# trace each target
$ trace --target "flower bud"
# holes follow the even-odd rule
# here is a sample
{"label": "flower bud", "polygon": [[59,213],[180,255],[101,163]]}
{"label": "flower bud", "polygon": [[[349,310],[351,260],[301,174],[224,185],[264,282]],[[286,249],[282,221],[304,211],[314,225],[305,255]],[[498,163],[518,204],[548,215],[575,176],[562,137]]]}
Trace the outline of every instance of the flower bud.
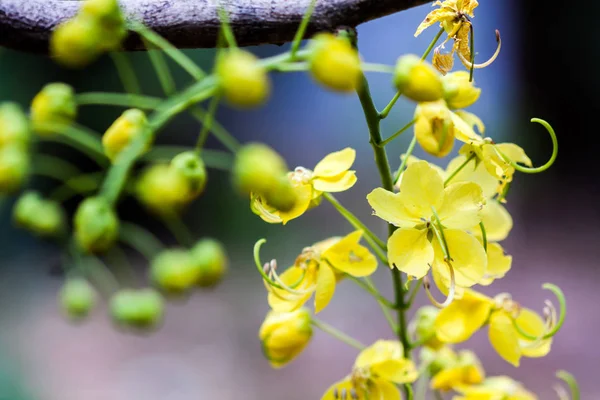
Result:
{"label": "flower bud", "polygon": [[206,238],[199,241],[191,250],[191,256],[196,267],[199,272],[199,276],[197,282],[199,286],[206,287],[213,286],[219,283],[222,279],[228,268],[228,259],[224,248],[221,243],[213,239]]}
{"label": "flower bud", "polygon": [[62,309],[66,314],[69,317],[73,319],[81,319],[86,317],[94,306],[96,302],[96,291],[88,282],[88,281],[82,278],[68,278],[60,291],[59,300]]}
{"label": "flower bud", "polygon": [[8,146],[0,147],[0,193],[5,194],[14,192],[20,188],[27,178],[29,170],[30,164],[29,156],[26,150],[22,146],[13,144]]}
{"label": "flower bud", "polygon": [[470,74],[466,71],[456,71],[448,74],[442,78],[444,93],[444,98],[449,108],[454,109],[460,109],[468,107],[475,103],[478,99],[481,93],[481,89],[474,86],[474,82],[469,82]]}
{"label": "flower bud", "polygon": [[[123,151],[136,139],[144,135],[148,122],[145,114],[141,110],[135,109],[129,109],[123,113],[120,117],[116,119],[103,135],[102,142],[106,156],[114,162],[119,154]],[[146,148],[149,147],[147,143]]]}
{"label": "flower bud", "polygon": [[85,66],[96,60],[102,52],[100,44],[102,37],[102,28],[93,18],[78,16],[65,22],[58,26],[51,36],[50,47],[50,55],[62,65],[73,68],[80,68]]}
{"label": "flower bud", "polygon": [[441,99],[443,95],[443,87],[439,73],[427,62],[414,55],[406,55],[399,58],[396,65],[394,75],[394,83],[398,91],[408,98],[417,102],[429,102]]}
{"label": "flower bud", "polygon": [[195,285],[198,279],[200,272],[189,251],[181,249],[170,249],[162,252],[155,257],[152,261],[150,271],[152,281],[159,287],[169,292],[180,293],[190,288]]}
{"label": "flower bud", "polygon": [[279,181],[275,186],[262,195],[269,205],[280,211],[289,211],[295,206],[298,196],[292,184],[287,176],[284,175],[280,177]]}
{"label": "flower bud", "polygon": [[429,375],[434,376],[443,370],[451,367],[456,364],[457,356],[450,346],[443,346],[438,349],[434,349],[430,347],[423,347],[421,351],[420,357],[423,365],[427,365]]}
{"label": "flower bud", "polygon": [[180,211],[190,200],[188,180],[177,170],[166,164],[156,164],[148,167],[144,170],[136,185],[136,195],[138,200],[151,211],[160,214],[167,214]]}
{"label": "flower bud", "polygon": [[415,110],[415,122],[414,129],[416,138],[423,149],[430,154],[439,157],[443,157],[449,154],[453,147],[455,138],[454,131],[454,127],[451,117],[451,113],[444,101],[422,103],[418,104]]}
{"label": "flower bud", "polygon": [[114,243],[118,237],[119,225],[118,217],[111,205],[102,197],[91,197],[84,200],[79,206],[75,214],[74,219],[75,237],[80,247],[86,252],[91,253],[102,252],[108,250]]}
{"label": "flower bud", "polygon": [[280,312],[270,311],[267,315],[259,331],[259,337],[262,343],[263,352],[273,368],[281,368],[298,356],[302,352],[309,342],[312,336],[311,315],[307,309],[303,308],[292,312]]}
{"label": "flower bud", "polygon": [[203,191],[206,185],[207,179],[206,169],[204,163],[198,154],[193,151],[188,151],[180,154],[173,158],[171,162],[171,168],[173,168],[183,175],[187,181],[189,188],[189,198],[191,200],[199,196]]}
{"label": "flower bud", "polygon": [[414,318],[415,334],[417,341],[423,341],[423,345],[435,349],[441,348],[444,344],[437,339],[434,323],[439,310],[432,306],[424,306],[419,309]]}
{"label": "flower bud", "polygon": [[310,71],[314,79],[324,86],[332,90],[342,92],[353,92],[361,83],[362,73],[360,63],[360,58],[357,51],[352,46],[349,41],[344,38],[327,33],[316,35],[311,44],[312,52],[310,59]]}
{"label": "flower bud", "polygon": [[249,108],[258,106],[264,103],[270,95],[270,81],[267,72],[264,67],[260,64],[259,59],[249,52],[237,49],[228,51],[224,54],[218,62],[216,69],[216,73],[220,80],[222,94],[229,103],[240,108]]}
{"label": "flower bud", "polygon": [[97,23],[103,30],[102,40],[97,43],[104,51],[118,50],[122,41],[125,37],[127,33],[125,25],[125,21],[117,0],[86,0],[82,5],[79,18],[89,18]]}
{"label": "flower bud", "polygon": [[260,143],[251,143],[244,146],[237,152],[232,171],[233,182],[235,187],[243,194],[257,193],[263,195],[271,192],[280,187],[282,177],[286,176],[288,171],[287,165],[281,156],[268,146]]}
{"label": "flower bud", "polygon": [[47,124],[69,124],[76,118],[77,112],[77,106],[74,95],[74,91],[71,86],[61,83],[52,83],[45,86],[34,98],[31,107],[31,119],[34,130],[41,135],[49,135],[54,133],[55,131],[44,126]]}
{"label": "flower bud", "polygon": [[28,192],[21,196],[13,209],[13,218],[17,225],[41,237],[55,237],[64,232],[66,218],[63,210],[59,203],[51,200],[45,200],[38,192]]}
{"label": "flower bud", "polygon": [[29,143],[30,139],[30,132],[28,118],[18,104],[10,102],[0,104],[0,147],[16,144],[26,148]]}
{"label": "flower bud", "polygon": [[114,294],[110,301],[110,310],[113,320],[121,326],[142,329],[156,327],[162,320],[164,309],[164,301],[161,295],[153,289],[143,289],[139,290],[127,289],[123,289]]}

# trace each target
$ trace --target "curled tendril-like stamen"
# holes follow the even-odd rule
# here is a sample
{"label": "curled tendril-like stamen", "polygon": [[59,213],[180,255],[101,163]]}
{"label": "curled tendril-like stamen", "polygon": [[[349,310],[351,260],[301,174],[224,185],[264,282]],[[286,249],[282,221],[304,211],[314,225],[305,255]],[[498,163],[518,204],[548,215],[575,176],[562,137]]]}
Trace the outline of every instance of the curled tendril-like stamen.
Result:
{"label": "curled tendril-like stamen", "polygon": [[446,307],[452,303],[454,299],[456,290],[454,269],[449,262],[447,264],[449,268],[450,274],[450,286],[447,298],[441,303],[436,300],[433,296],[430,289],[431,285],[430,280],[428,275],[423,278],[423,285],[425,289],[427,295],[432,304],[436,307],[442,309]]}
{"label": "curled tendril-like stamen", "polygon": [[513,325],[520,335],[526,339],[532,341],[537,342],[551,338],[562,328],[566,314],[566,301],[563,291],[557,286],[550,283],[546,283],[542,285],[542,288],[552,291],[557,298],[559,303],[560,312],[557,318],[555,307],[547,301],[544,313],[548,315],[547,320],[547,327],[546,332],[539,336],[534,336],[527,333],[517,324],[516,320],[513,320]]}
{"label": "curled tendril-like stamen", "polygon": [[559,399],[560,400],[571,400],[571,399],[568,393],[564,387],[557,384],[553,386],[553,388],[557,395]]}
{"label": "curled tendril-like stamen", "polygon": [[567,384],[569,388],[571,393],[570,398],[562,386],[556,386],[555,389],[561,400],[563,400],[561,394],[557,388],[560,388],[566,397],[564,398],[567,400],[571,399],[572,400],[580,400],[580,392],[578,384],[574,376],[568,372],[563,370],[558,370],[555,376]]}
{"label": "curled tendril-like stamen", "polygon": [[476,64],[467,59],[458,51],[458,55],[461,60],[466,67],[470,69],[479,69],[484,68],[492,64],[498,56],[501,49],[502,43],[499,30],[494,31],[496,35],[497,47],[495,53],[486,61],[484,63]]}
{"label": "curled tendril-like stamen", "polygon": [[[260,258],[260,250],[262,246],[267,240],[263,238],[256,242],[254,246],[253,253],[255,264],[260,274],[263,278],[269,285],[282,290],[286,290],[271,279],[266,273],[270,273],[274,272],[269,263],[263,264]],[[270,271],[265,271],[267,269]]]}
{"label": "curled tendril-like stamen", "polygon": [[542,172],[548,169],[555,161],[557,157],[558,149],[558,143],[555,131],[550,124],[546,121],[542,119],[537,118],[533,118],[529,121],[536,122],[544,126],[551,137],[553,147],[552,154],[550,158],[544,165],[537,167],[526,167],[518,164],[512,160],[495,146],[494,147],[495,151],[508,163],[516,170],[525,173],[533,174]]}

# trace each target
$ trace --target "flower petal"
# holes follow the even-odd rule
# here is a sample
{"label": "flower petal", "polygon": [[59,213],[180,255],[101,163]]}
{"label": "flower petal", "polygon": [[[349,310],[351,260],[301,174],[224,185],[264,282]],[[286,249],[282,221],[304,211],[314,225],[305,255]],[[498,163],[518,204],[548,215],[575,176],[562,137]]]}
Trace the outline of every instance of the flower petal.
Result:
{"label": "flower petal", "polygon": [[[296,310],[306,303],[311,296],[312,292],[304,294],[297,294],[288,292],[285,290],[275,288],[264,282],[268,292],[268,302],[270,306],[274,311],[283,312],[290,312]],[[278,277],[288,286],[293,286],[296,291],[303,291],[307,290],[314,285],[314,271],[306,271],[302,268],[290,267]],[[298,285],[295,284],[302,279],[302,282]]]}
{"label": "flower petal", "polygon": [[[480,282],[485,275],[487,267],[487,255],[481,243],[473,236],[461,230],[449,229],[445,229],[444,234],[450,255],[451,263],[455,273],[455,281],[457,286],[469,287]],[[444,279],[450,281],[450,277],[448,268],[444,259],[444,255],[438,240],[434,240],[433,245],[435,256],[433,268],[437,270]]]}
{"label": "flower petal", "polygon": [[299,185],[294,187],[297,197],[296,202],[294,206],[291,210],[287,211],[278,211],[278,214],[282,221],[284,225],[291,220],[296,218],[302,215],[308,208],[312,199],[312,195],[313,193],[311,185]]}
{"label": "flower petal", "polygon": [[345,388],[349,392],[353,387],[350,377],[348,376],[330,386],[320,400],[339,400],[339,393]]}
{"label": "flower petal", "polygon": [[504,250],[498,243],[488,242],[487,249],[487,269],[484,278],[479,283],[486,286],[491,284],[495,280],[504,277],[511,267],[512,263],[512,256],[504,254]]}
{"label": "flower petal", "polygon": [[[527,308],[522,308],[518,316],[515,321],[522,330],[526,333],[533,336],[540,336],[544,334],[546,329],[543,319],[534,311]],[[552,339],[543,340],[539,342],[535,343],[520,337],[521,351],[524,356],[533,358],[542,357],[548,354],[551,347]]]}
{"label": "flower petal", "polygon": [[332,178],[337,176],[350,169],[355,160],[356,152],[354,149],[348,147],[340,151],[331,153],[324,157],[315,167],[313,173],[313,177],[326,178]]}
{"label": "flower petal", "polygon": [[315,295],[315,313],[319,313],[321,311],[328,305],[334,295],[336,284],[336,278],[332,269],[324,263],[320,263],[318,270],[317,283]]}
{"label": "flower petal", "polygon": [[[513,221],[511,216],[504,206],[496,200],[490,199],[483,208],[481,214],[481,220],[484,224],[488,241],[500,241],[506,239],[510,232],[513,226]],[[479,227],[472,229],[476,233],[480,231]]]}
{"label": "flower petal", "polygon": [[360,352],[353,367],[358,368],[370,369],[374,365],[390,360],[402,360],[404,353],[402,345],[399,341],[389,340],[379,340]]}
{"label": "flower petal", "polygon": [[355,171],[346,171],[334,177],[322,178],[314,178],[312,182],[314,189],[323,192],[341,192],[349,189],[356,183],[357,179]]}
{"label": "flower petal", "polygon": [[454,301],[448,306],[440,311],[436,318],[434,325],[436,330],[436,334],[439,340],[446,343],[459,343],[467,340],[479,329],[484,325],[494,305],[493,300],[481,294],[471,290],[465,290],[462,298]]}
{"label": "flower petal", "polygon": [[453,112],[451,112],[451,119],[454,126],[454,134],[455,138],[465,143],[471,143],[473,142],[478,143],[483,141],[482,137],[476,133],[470,125],[464,120],[460,116]]}
{"label": "flower petal", "polygon": [[423,217],[429,217],[431,214],[431,206],[439,209],[443,200],[444,186],[442,177],[438,172],[425,161],[419,161],[407,167],[403,175],[400,190],[399,199],[402,204],[411,215]]}
{"label": "flower petal", "polygon": [[399,384],[415,382],[419,375],[415,365],[411,360],[405,359],[401,359],[399,360],[389,360],[373,365],[371,369],[372,372],[381,379]]}
{"label": "flower petal", "polygon": [[405,208],[401,201],[400,194],[393,193],[382,188],[377,188],[367,195],[367,199],[374,212],[374,215],[396,226],[406,228],[410,228],[423,223],[419,215],[413,215]]}
{"label": "flower petal", "polygon": [[442,22],[446,20],[453,20],[456,16],[456,12],[453,10],[444,8],[440,8],[430,12],[426,17],[420,24],[417,29],[414,35],[416,37],[420,35],[424,30],[438,22]]}
{"label": "flower petal", "polygon": [[505,312],[499,311],[501,312],[495,312],[491,315],[489,325],[489,339],[496,352],[505,360],[516,367],[518,367],[520,363],[521,351],[517,332],[514,327],[512,319]]}
{"label": "flower petal", "polygon": [[427,240],[427,230],[409,229],[400,228],[394,232],[388,240],[388,256],[390,267],[394,266],[403,272],[418,279],[420,279],[427,274],[434,257],[434,252],[431,243]]}
{"label": "flower petal", "polygon": [[513,143],[499,143],[501,144],[496,144],[496,148],[513,161],[524,165],[530,167],[533,165],[530,159],[526,154],[524,150],[519,146]]}
{"label": "flower petal", "polygon": [[[370,389],[369,396],[362,399],[366,400],[376,400],[403,400],[399,390],[396,385],[391,382],[381,379],[373,379],[373,385]],[[358,399],[362,400],[360,397]]]}
{"label": "flower petal", "polygon": [[[484,197],[488,199],[495,195],[498,183],[496,178],[487,171],[482,163],[477,163],[474,159],[466,165],[452,178],[451,182],[473,182],[479,185],[482,189]],[[454,172],[466,161],[467,157],[463,155],[459,155],[450,161],[446,169],[445,175],[449,176]]]}
{"label": "flower petal", "polygon": [[485,125],[479,117],[473,113],[468,112],[464,110],[458,110],[453,112],[457,115],[462,119],[470,126],[473,128],[477,128],[480,134],[483,134],[485,131]]}
{"label": "flower petal", "polygon": [[459,182],[448,185],[444,191],[444,199],[441,207],[438,211],[439,219],[445,227],[453,229],[468,229],[479,224],[481,220],[480,214],[485,202],[481,187],[475,183],[471,182]]}
{"label": "flower petal", "polygon": [[330,247],[320,256],[325,259],[336,269],[356,277],[362,277],[371,275],[377,269],[377,261],[374,255],[365,247],[359,244],[362,235],[362,231],[355,231],[342,239]]}

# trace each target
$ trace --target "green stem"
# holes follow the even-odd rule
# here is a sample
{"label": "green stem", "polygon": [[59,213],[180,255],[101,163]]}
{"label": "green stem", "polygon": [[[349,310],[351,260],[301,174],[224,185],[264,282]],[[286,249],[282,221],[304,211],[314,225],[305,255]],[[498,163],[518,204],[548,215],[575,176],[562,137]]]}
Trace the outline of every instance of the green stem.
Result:
{"label": "green stem", "polygon": [[450,176],[448,176],[444,182],[444,186],[447,186],[450,181],[454,178],[455,178],[458,173],[472,160],[475,158],[475,154],[472,154],[458,167],[452,172]]}
{"label": "green stem", "polygon": [[156,73],[164,93],[168,96],[175,92],[176,88],[174,80],[172,75],[167,64],[164,56],[162,52],[157,50],[151,45],[149,41],[144,40],[145,45],[148,50],[148,55],[151,62]]}
{"label": "green stem", "polygon": [[32,174],[49,177],[62,182],[65,182],[75,176],[80,175],[80,170],[75,166],[69,162],[57,157],[40,153],[37,153],[33,161],[33,165]]}
{"label": "green stem", "polygon": [[[233,153],[237,152],[241,145],[238,140],[221,125],[216,121],[213,120],[210,125],[211,129],[210,130],[214,137],[218,140],[228,149]],[[208,125],[207,119],[208,113],[200,107],[197,106],[190,109],[190,113],[199,121],[204,125]]]}
{"label": "green stem", "polygon": [[470,37],[471,35],[470,46],[471,58],[470,63],[471,61],[471,66],[469,76],[469,82],[473,81],[474,70],[475,66],[475,61],[474,40],[474,29],[472,24],[470,24]]}
{"label": "green stem", "polygon": [[194,240],[193,235],[185,224],[180,216],[174,213],[167,215],[163,216],[162,220],[173,235],[179,244],[189,248],[194,245]]}
{"label": "green stem", "polygon": [[421,281],[417,281],[415,286],[409,296],[408,300],[405,305],[405,308],[408,309],[412,306],[417,294],[422,286],[420,282]]}
{"label": "green stem", "polygon": [[121,248],[117,246],[113,246],[108,252],[106,256],[112,268],[116,269],[119,282],[124,282],[126,286],[135,287],[136,277],[131,264],[128,259],[126,254]]}
{"label": "green stem", "polygon": [[119,93],[99,92],[90,92],[76,95],[75,98],[78,106],[97,105],[105,105],[145,109],[152,110],[156,108],[162,103],[163,99],[148,96]]}
{"label": "green stem", "polygon": [[[393,332],[397,334],[397,330],[398,328],[396,324],[388,306],[378,299],[378,304],[383,313],[385,318],[390,326]],[[364,280],[369,287],[378,293],[381,293],[377,289],[370,277],[363,277]],[[386,298],[386,302],[390,302],[387,300]]]}
{"label": "green stem", "polygon": [[62,203],[70,199],[73,195],[89,193],[95,190],[99,187],[103,174],[103,172],[94,172],[73,177],[64,181],[64,183],[52,191],[48,197],[58,202]]}
{"label": "green stem", "polygon": [[105,166],[108,165],[108,160],[104,153],[102,144],[98,137],[91,132],[77,126],[60,124],[44,124],[43,129],[47,131],[51,131],[55,133],[48,136],[41,137],[42,140],[57,141],[70,145],[88,156],[101,166]]}
{"label": "green stem", "polygon": [[415,124],[416,120],[417,119],[414,119],[411,121],[403,127],[398,131],[386,139],[381,142],[380,146],[385,146],[408,129]]}
{"label": "green stem", "polygon": [[120,52],[112,52],[110,54],[113,61],[117,70],[117,72],[125,90],[127,92],[131,94],[137,94],[141,93],[140,85],[138,80],[134,69],[131,62],[126,53]]}
{"label": "green stem", "polygon": [[204,120],[201,131],[198,137],[195,149],[198,154],[200,154],[211,130],[215,117],[216,112],[220,101],[220,95],[215,95],[211,100],[206,114]]}
{"label": "green stem", "polygon": [[164,249],[164,246],[160,240],[149,231],[141,226],[127,222],[120,222],[119,235],[120,240],[141,254],[148,260],[152,260],[157,253]]}
{"label": "green stem", "polygon": [[416,135],[414,135],[405,154],[400,166],[396,172],[396,173],[393,180],[395,184],[399,179],[404,169],[406,168],[408,161],[414,150],[417,142],[417,138]]}
{"label": "green stem", "polygon": [[[217,150],[203,149],[202,154],[202,160],[207,167],[226,171],[230,171],[233,164],[233,156],[228,152]],[[190,148],[186,146],[180,146],[163,145],[159,146],[155,146],[148,152],[143,155],[140,159],[146,161],[158,161],[167,162],[177,155],[182,152],[188,151]]]}
{"label": "green stem", "polygon": [[290,53],[290,60],[294,60],[305,34],[307,27],[316,5],[316,0],[311,0],[299,26],[298,30],[297,30],[292,43]]}
{"label": "green stem", "polygon": [[317,319],[313,317],[311,321],[312,325],[335,338],[351,346],[358,350],[366,349],[364,345],[355,339],[349,336],[337,329],[328,324]]}
{"label": "green stem", "polygon": [[390,309],[396,309],[397,306],[381,295],[370,280],[368,281],[365,279],[358,278],[348,274],[346,274],[346,277],[353,281],[360,287],[375,298],[378,302]]}
{"label": "green stem", "polygon": [[232,29],[229,21],[229,17],[226,11],[221,4],[218,8],[218,13],[221,24],[221,31],[225,40],[227,44],[230,48],[237,48],[237,43]]}
{"label": "green stem", "polygon": [[421,60],[425,60],[433,49],[437,42],[445,31],[444,28],[441,28],[431,42],[423,54],[421,58]]}

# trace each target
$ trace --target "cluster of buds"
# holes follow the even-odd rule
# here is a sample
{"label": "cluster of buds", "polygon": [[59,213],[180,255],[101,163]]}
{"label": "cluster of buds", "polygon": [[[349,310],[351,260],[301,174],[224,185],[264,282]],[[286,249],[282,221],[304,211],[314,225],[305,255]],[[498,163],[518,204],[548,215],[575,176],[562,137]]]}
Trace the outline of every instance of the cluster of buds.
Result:
{"label": "cluster of buds", "polygon": [[31,138],[30,124],[27,117],[21,107],[15,103],[4,103],[0,105],[0,194],[12,193],[19,189],[24,183],[27,178],[30,167],[30,159],[28,151]]}

